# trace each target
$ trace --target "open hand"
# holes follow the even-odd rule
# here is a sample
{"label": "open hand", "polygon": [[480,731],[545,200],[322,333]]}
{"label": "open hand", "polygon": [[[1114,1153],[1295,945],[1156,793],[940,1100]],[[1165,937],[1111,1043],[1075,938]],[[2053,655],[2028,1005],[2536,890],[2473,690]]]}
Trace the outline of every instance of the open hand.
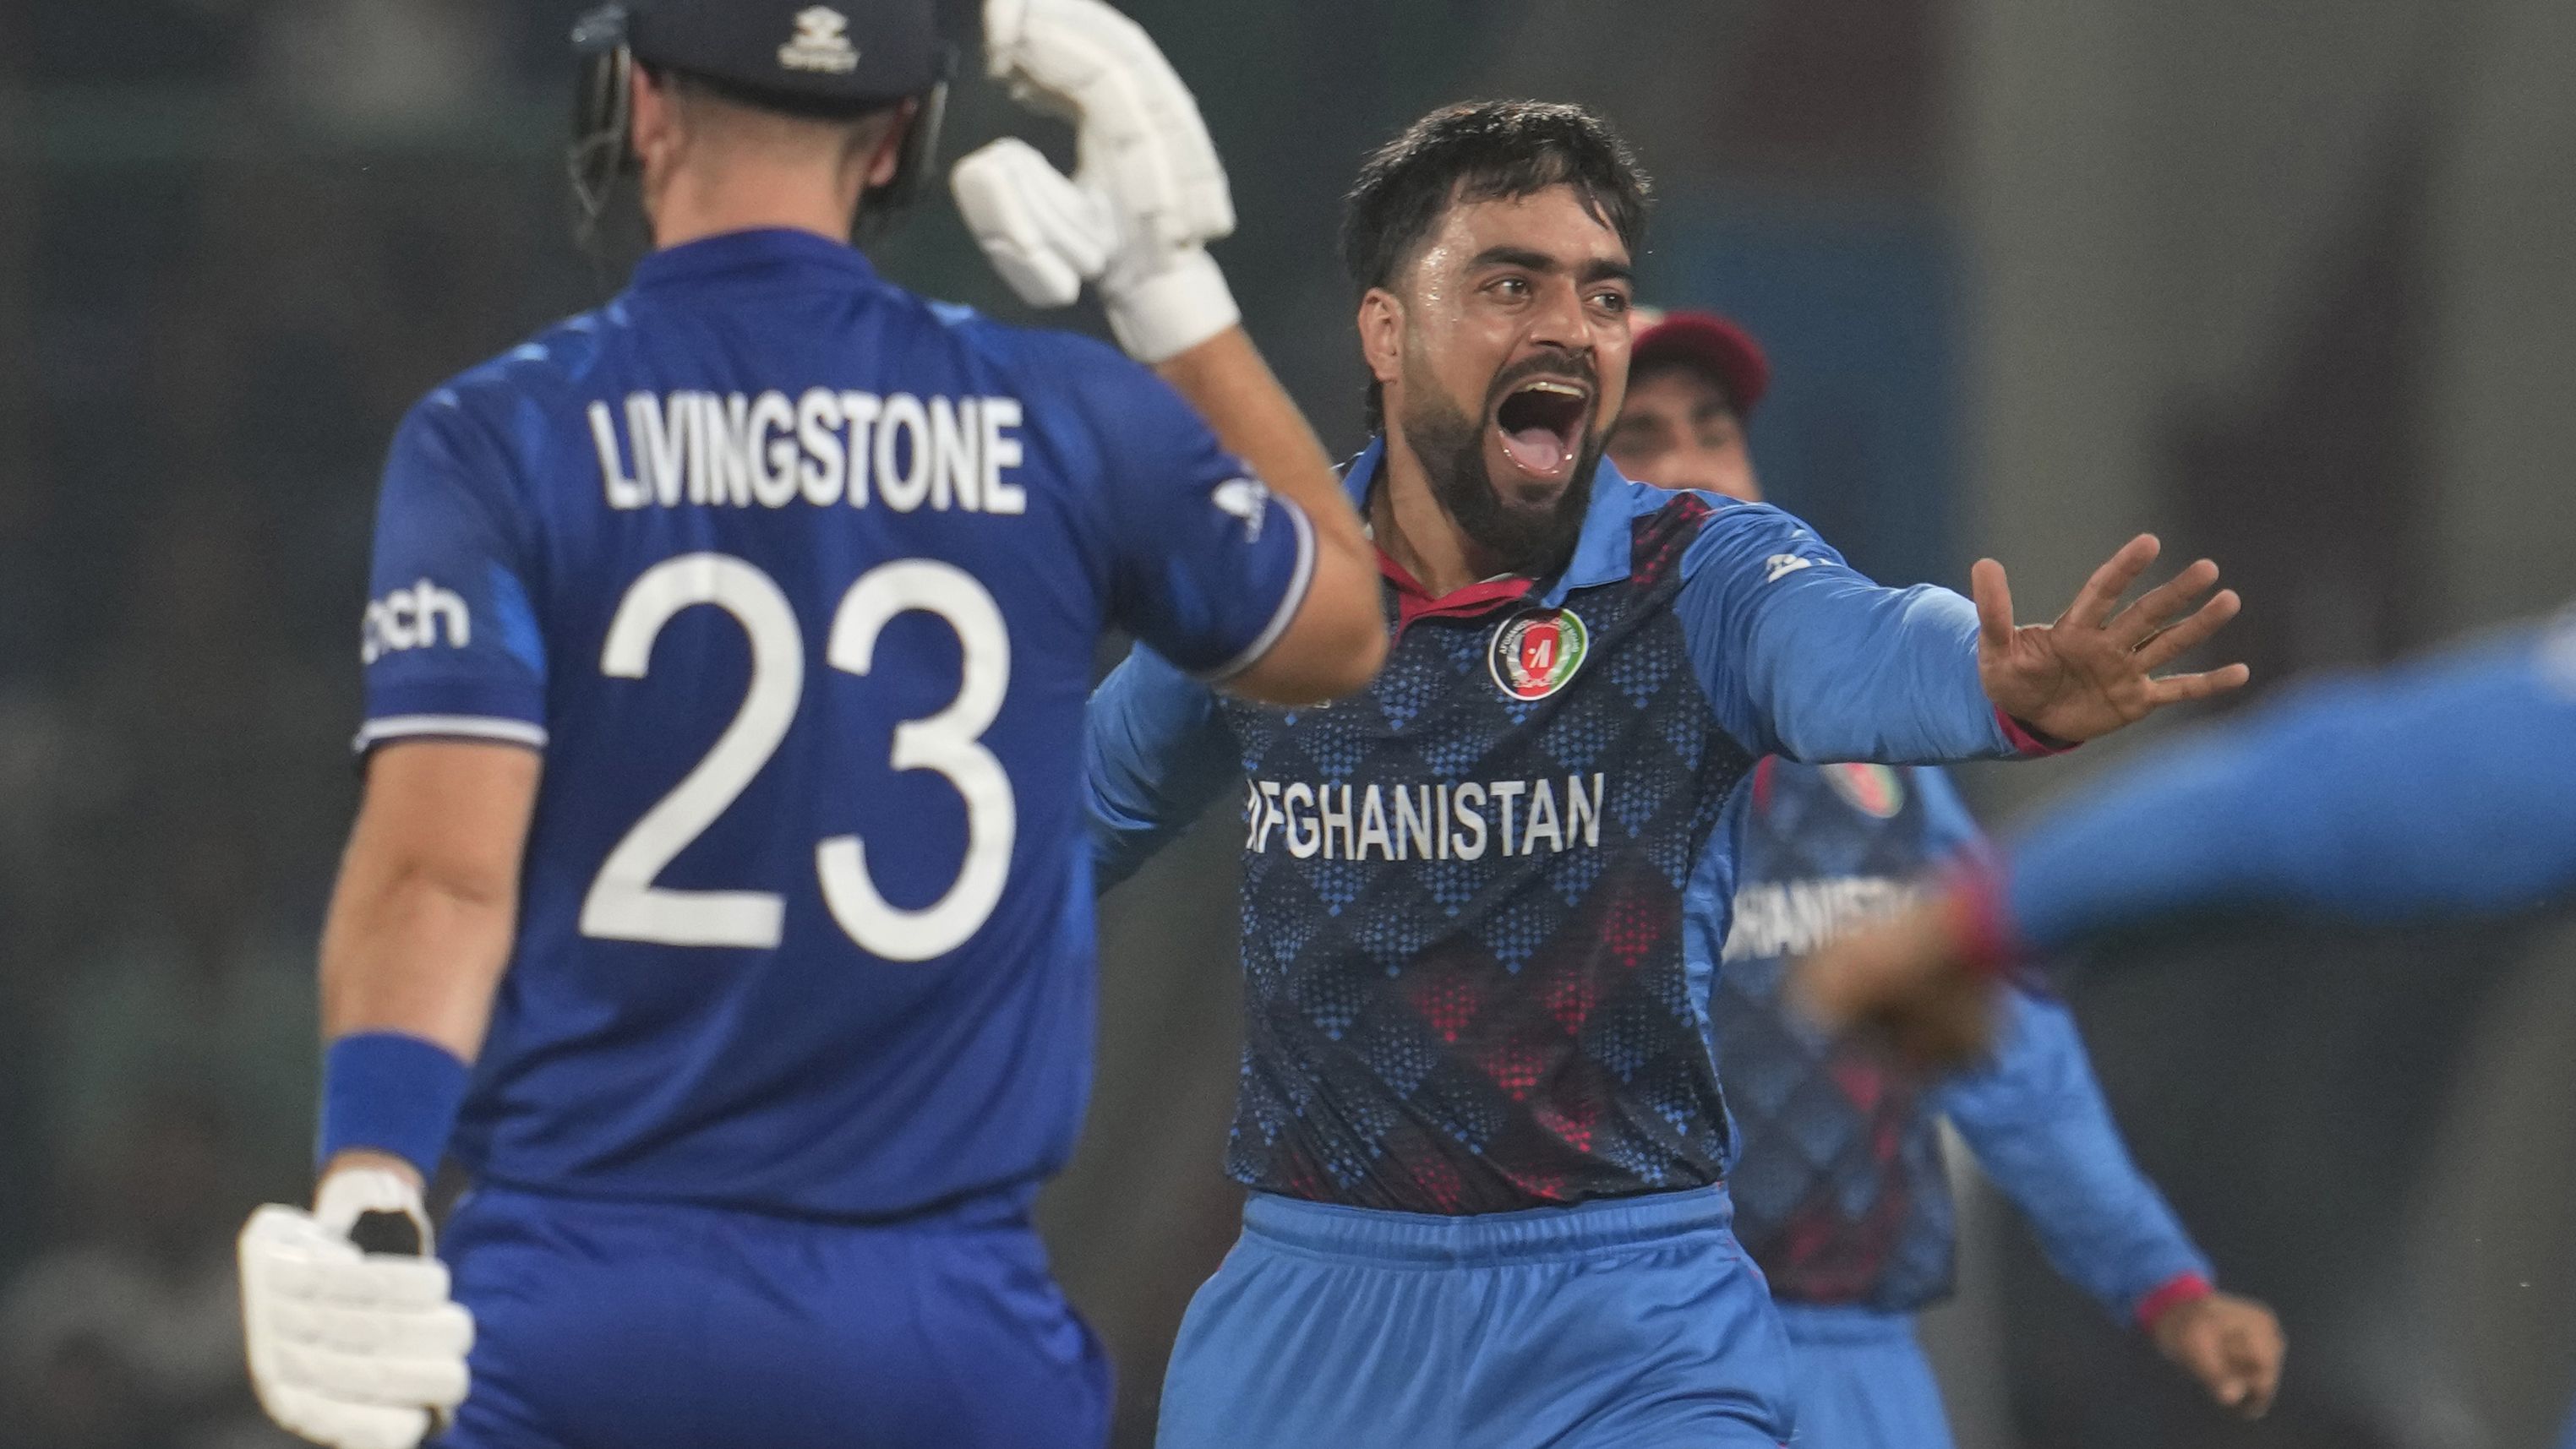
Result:
{"label": "open hand", "polygon": [[2157,1318],[2150,1333],[2162,1354],[2198,1380],[2219,1404],[2250,1420],[2267,1413],[2277,1390],[2286,1345],[2275,1314],[2260,1302],[2222,1292],[2173,1306]]}
{"label": "open hand", "polygon": [[1994,559],[1979,560],[1972,573],[1972,591],[1980,618],[1979,671],[1986,693],[1997,708],[2036,731],[2064,742],[2079,742],[2107,734],[2170,704],[2210,697],[2244,685],[2250,673],[2244,664],[2160,678],[2153,673],[2213,636],[2242,606],[2234,590],[2222,590],[2193,609],[2193,603],[2217,582],[2219,568],[2202,559],[2122,610],[2119,599],[2159,555],[2160,543],[2144,533],[2123,546],[2090,577],[2067,610],[2049,625],[2016,626],[2006,572]]}

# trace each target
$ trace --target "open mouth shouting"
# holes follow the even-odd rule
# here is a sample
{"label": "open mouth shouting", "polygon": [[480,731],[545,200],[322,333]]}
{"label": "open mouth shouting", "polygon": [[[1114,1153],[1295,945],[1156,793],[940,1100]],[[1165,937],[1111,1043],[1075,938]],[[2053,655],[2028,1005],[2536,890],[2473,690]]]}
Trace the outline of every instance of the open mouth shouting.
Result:
{"label": "open mouth shouting", "polygon": [[1492,411],[1502,453],[1524,485],[1537,485],[1532,491],[1551,491],[1569,481],[1582,452],[1582,443],[1589,425],[1593,394],[1588,384],[1562,377],[1542,376],[1522,381],[1503,396]]}

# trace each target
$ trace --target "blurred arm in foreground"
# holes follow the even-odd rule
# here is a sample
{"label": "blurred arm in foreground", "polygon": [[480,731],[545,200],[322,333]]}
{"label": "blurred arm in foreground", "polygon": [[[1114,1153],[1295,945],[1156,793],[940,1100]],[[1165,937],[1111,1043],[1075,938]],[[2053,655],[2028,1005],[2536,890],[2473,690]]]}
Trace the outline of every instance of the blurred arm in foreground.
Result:
{"label": "blurred arm in foreground", "polygon": [[2274,904],[2375,923],[2434,913],[2505,914],[2536,907],[2576,887],[2576,619],[2546,628],[2518,630],[2375,676],[2311,688],[2242,722],[2140,760],[2082,799],[2044,815],[1992,868],[1962,873],[1949,889],[1882,925],[1848,936],[1800,964],[1791,991],[1825,1025],[1881,1027],[1906,1055],[1938,1063],[1963,1059],[1987,1038],[2004,970],[2106,929],[2200,909]]}

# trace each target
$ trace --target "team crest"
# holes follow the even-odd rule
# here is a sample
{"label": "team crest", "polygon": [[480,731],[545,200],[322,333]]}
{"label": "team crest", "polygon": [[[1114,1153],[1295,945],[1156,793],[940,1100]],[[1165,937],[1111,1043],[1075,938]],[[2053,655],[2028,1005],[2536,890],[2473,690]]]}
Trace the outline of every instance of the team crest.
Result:
{"label": "team crest", "polygon": [[1844,763],[1824,767],[1825,778],[1838,795],[1854,808],[1880,819],[1892,818],[1903,809],[1905,796],[1902,777],[1890,767],[1876,764]]}
{"label": "team crest", "polygon": [[1506,695],[1531,702],[1554,694],[1564,688],[1578,672],[1588,652],[1588,633],[1580,618],[1568,609],[1525,611],[1505,621],[1494,636],[1488,658],[1493,679]]}

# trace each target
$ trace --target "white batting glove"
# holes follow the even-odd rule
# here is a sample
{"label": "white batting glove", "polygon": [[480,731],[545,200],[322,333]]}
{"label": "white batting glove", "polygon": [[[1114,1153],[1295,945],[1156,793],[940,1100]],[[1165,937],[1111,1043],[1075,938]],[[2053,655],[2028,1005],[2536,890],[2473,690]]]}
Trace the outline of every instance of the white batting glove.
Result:
{"label": "white batting glove", "polygon": [[[410,1449],[446,1425],[468,1389],[467,1355],[475,1333],[470,1314],[451,1300],[447,1268],[429,1255],[429,1224],[418,1191],[393,1172],[352,1168],[332,1173],[321,1185],[313,1212],[276,1204],[259,1207],[238,1238],[241,1288],[250,1374],[260,1404],[282,1428],[335,1449]],[[417,1228],[421,1255],[364,1252],[349,1239],[352,1226],[370,1212],[408,1217]]]}
{"label": "white batting glove", "polygon": [[1224,173],[1191,94],[1141,27],[1100,0],[985,0],[988,69],[1023,101],[1073,120],[1077,134],[1077,174],[1067,179],[1025,143],[1006,137],[962,159],[952,172],[952,189],[971,232],[1008,284],[1030,305],[1055,308],[1073,302],[1085,280],[1097,283],[1114,332],[1130,355],[1148,363],[1161,362],[1237,324],[1241,314],[1204,244],[1231,234],[1235,219]]}

